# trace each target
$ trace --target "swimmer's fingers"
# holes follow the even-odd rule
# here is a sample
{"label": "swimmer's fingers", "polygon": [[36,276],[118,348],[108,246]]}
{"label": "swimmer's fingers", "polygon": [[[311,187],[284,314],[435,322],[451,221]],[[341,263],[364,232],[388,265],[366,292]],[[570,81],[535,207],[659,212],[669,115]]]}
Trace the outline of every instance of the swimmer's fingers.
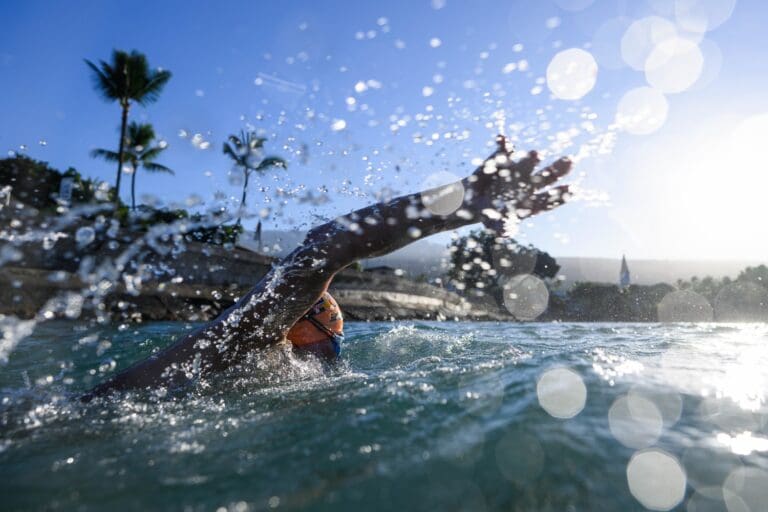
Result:
{"label": "swimmer's fingers", "polygon": [[548,166],[535,174],[531,177],[531,182],[534,189],[542,189],[552,184],[570,172],[572,165],[572,161],[567,158],[561,158],[549,166]]}
{"label": "swimmer's fingers", "polygon": [[565,203],[571,196],[568,185],[561,185],[533,195],[525,204],[518,207],[517,211],[519,218],[524,218],[532,216],[542,212],[551,210]]}
{"label": "swimmer's fingers", "polygon": [[529,181],[534,170],[540,161],[537,151],[529,151],[527,155],[516,162],[511,166],[513,181],[514,182],[520,181],[525,182]]}
{"label": "swimmer's fingers", "polygon": [[510,155],[513,153],[513,149],[509,145],[507,140],[504,135],[499,134],[496,138],[497,150],[493,155],[502,154]]}
{"label": "swimmer's fingers", "polygon": [[493,153],[492,153],[483,161],[478,170],[486,174],[495,174],[496,171],[505,167],[508,169],[512,162],[511,157],[513,150],[506,139],[503,135],[498,135],[496,138],[496,147]]}

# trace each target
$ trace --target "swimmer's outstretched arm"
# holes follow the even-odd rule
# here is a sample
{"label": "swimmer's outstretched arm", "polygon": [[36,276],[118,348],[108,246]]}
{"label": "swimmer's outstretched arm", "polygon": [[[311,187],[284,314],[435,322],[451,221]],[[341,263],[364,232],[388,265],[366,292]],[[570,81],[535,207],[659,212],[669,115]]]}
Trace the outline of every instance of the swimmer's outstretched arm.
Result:
{"label": "swimmer's outstretched arm", "polygon": [[426,236],[480,222],[503,237],[504,221],[526,218],[561,205],[568,197],[568,186],[549,187],[570,170],[571,162],[564,158],[538,172],[534,172],[539,160],[535,151],[514,162],[504,140],[499,136],[496,151],[476,170],[461,182],[465,195],[459,209],[447,215],[436,215],[426,207],[424,197],[430,198],[439,193],[439,189],[404,196],[364,208],[312,229],[301,246],[274,266],[251,291],[217,318],[158,353],[115,376],[92,390],[86,398],[113,390],[177,384],[212,371],[223,369],[241,360],[245,353],[283,340],[289,329],[325,291],[336,273],[355,261],[389,253]]}

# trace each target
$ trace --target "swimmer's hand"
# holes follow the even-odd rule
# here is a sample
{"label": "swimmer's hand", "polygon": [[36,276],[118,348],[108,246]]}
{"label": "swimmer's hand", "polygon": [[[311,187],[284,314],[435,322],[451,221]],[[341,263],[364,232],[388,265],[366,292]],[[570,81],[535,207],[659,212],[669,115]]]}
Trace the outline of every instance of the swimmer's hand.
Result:
{"label": "swimmer's hand", "polygon": [[472,192],[471,207],[480,216],[485,227],[503,236],[505,225],[511,219],[523,219],[556,208],[568,200],[570,196],[568,185],[549,187],[569,172],[573,163],[567,158],[562,158],[541,170],[534,172],[540,161],[536,152],[532,150],[524,157],[516,161],[512,161],[513,150],[507,146],[507,140],[501,135],[497,137],[497,150],[485,160],[469,179]]}

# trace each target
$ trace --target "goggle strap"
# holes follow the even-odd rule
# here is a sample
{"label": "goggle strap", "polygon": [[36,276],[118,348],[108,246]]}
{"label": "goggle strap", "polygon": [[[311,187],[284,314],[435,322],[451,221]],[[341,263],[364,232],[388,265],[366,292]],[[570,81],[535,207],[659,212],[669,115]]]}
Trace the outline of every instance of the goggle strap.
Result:
{"label": "goggle strap", "polygon": [[310,322],[323,333],[327,335],[329,338],[334,339],[339,335],[320,322],[309,313],[308,313],[303,316]]}

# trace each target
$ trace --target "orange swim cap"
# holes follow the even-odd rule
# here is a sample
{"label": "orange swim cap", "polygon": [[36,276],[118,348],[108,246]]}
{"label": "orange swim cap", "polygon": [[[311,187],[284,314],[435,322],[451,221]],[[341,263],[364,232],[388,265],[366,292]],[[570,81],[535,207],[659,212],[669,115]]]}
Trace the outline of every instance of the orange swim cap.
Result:
{"label": "orange swim cap", "polygon": [[343,336],[343,319],[341,311],[335,299],[325,291],[321,297],[300,320],[296,322],[287,334],[287,338],[294,346],[301,347],[321,342],[331,341],[338,336]]}

